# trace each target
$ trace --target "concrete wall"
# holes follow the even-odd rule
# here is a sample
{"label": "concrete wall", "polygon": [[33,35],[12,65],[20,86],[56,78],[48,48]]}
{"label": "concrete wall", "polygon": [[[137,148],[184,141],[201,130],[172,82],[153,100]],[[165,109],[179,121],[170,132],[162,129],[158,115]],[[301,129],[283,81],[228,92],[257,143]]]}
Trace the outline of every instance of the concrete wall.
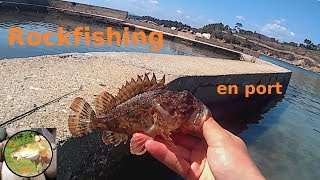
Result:
{"label": "concrete wall", "polygon": [[18,3],[31,4],[36,5],[34,4],[38,5],[47,6],[49,4],[48,1],[49,0],[0,0],[3,2]]}
{"label": "concrete wall", "polygon": [[209,39],[198,37],[196,37],[196,40],[199,41],[205,42],[211,44],[222,47],[236,51],[243,53],[248,54],[255,57],[259,57],[259,55],[262,54],[258,52],[250,49],[244,48],[238,45],[231,44],[225,43],[222,42],[217,39]]}
{"label": "concrete wall", "polygon": [[196,35],[184,32],[178,31],[178,36],[181,36],[194,40],[196,39]]}
{"label": "concrete wall", "polygon": [[195,40],[196,40],[208,43],[213,44],[215,44],[215,40],[213,39],[208,39],[196,36]]}
{"label": "concrete wall", "polygon": [[225,59],[237,60],[241,60],[241,53],[227,49],[218,47],[218,46],[213,45],[209,45],[199,42],[193,42],[193,46],[196,47],[197,47],[203,50],[207,50],[213,52],[218,55],[220,54],[222,56],[216,56]]}
{"label": "concrete wall", "polygon": [[[182,77],[170,82],[171,89],[178,90],[182,90],[186,89],[191,91],[195,96],[201,100],[207,105],[214,105],[219,103],[224,102],[230,101],[231,102],[235,99],[243,99],[244,95],[244,89],[245,85],[251,84],[256,86],[262,84],[266,86],[274,84],[278,82],[283,85],[282,92],[285,93],[291,76],[291,71],[286,73],[267,73],[245,74],[240,74],[216,76],[204,77],[198,77],[194,76],[190,77]],[[239,89],[239,95],[220,95],[212,89],[216,89],[219,84],[229,85],[234,84],[238,85]],[[248,100],[258,100],[261,98],[278,96],[275,94],[262,96],[260,95],[252,95]]]}
{"label": "concrete wall", "polygon": [[142,22],[137,20],[131,19],[127,19],[126,22],[132,24],[145,27],[153,29],[164,32],[176,35],[178,34],[178,31],[174,30],[171,30],[170,28],[158,26],[150,23]]}
{"label": "concrete wall", "polygon": [[25,0],[0,0],[2,1],[0,4],[0,10],[5,10],[22,11],[41,12],[48,12],[48,1],[46,0]]}
{"label": "concrete wall", "polygon": [[[269,73],[253,74],[231,75],[200,77],[193,76],[191,77],[181,77],[169,83],[169,87],[174,90],[181,90],[186,89],[193,92],[194,96],[203,101],[209,108],[212,113],[215,120],[221,125],[233,133],[238,134],[247,128],[247,125],[251,123],[258,123],[261,117],[261,114],[268,112],[273,107],[283,98],[286,92],[289,81],[291,77],[291,71],[286,73]],[[250,84],[257,86],[257,85],[262,84],[266,86],[275,84],[277,82],[284,86],[281,90],[283,94],[279,95],[274,92],[270,95],[257,95],[259,94],[252,95],[248,98],[245,97],[244,92],[245,85]],[[222,84],[227,85],[236,84],[239,88],[239,95],[219,95],[216,91],[218,85]]]}
{"label": "concrete wall", "polygon": [[0,0],[3,2],[1,3],[0,4],[0,8],[10,8],[16,10],[17,7],[20,10],[41,11],[47,11],[50,9],[57,9],[69,12],[76,13],[88,14],[92,15],[108,17],[115,18],[120,20],[124,20],[128,17],[128,12],[109,8],[95,6],[78,3],[64,1],[56,0]]}
{"label": "concrete wall", "polygon": [[65,9],[69,11],[75,11],[88,14],[103,16],[115,18],[119,19],[124,20],[127,18],[128,14],[128,12],[114,9],[102,7],[94,6],[85,4],[70,2],[55,0],[48,0],[49,6],[52,7],[56,8]]}

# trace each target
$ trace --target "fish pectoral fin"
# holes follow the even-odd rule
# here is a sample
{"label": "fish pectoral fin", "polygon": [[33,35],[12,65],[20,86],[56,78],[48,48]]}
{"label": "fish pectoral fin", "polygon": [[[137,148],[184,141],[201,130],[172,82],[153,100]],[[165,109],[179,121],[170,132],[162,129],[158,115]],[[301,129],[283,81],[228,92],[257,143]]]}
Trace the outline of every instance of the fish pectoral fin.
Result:
{"label": "fish pectoral fin", "polygon": [[96,127],[93,127],[93,122],[96,118],[96,115],[94,111],[88,103],[83,99],[79,97],[76,97],[72,103],[70,108],[73,110],[75,114],[69,116],[68,123],[69,130],[72,135],[80,137],[87,134],[91,132]]}
{"label": "fish pectoral fin", "polygon": [[114,144],[114,146],[118,146],[121,142],[127,143],[126,142],[128,138],[129,137],[125,134],[120,133],[116,133],[109,131],[104,131],[102,136],[102,140],[106,145],[110,144]]}
{"label": "fish pectoral fin", "polygon": [[140,155],[144,154],[146,151],[145,144],[147,140],[149,140],[153,139],[153,138],[147,135],[140,133],[135,133],[131,139],[130,144],[130,150],[131,154]]}
{"label": "fish pectoral fin", "polygon": [[160,133],[162,137],[166,140],[172,141],[172,139],[170,137],[171,133],[170,132],[165,130],[161,130]]}

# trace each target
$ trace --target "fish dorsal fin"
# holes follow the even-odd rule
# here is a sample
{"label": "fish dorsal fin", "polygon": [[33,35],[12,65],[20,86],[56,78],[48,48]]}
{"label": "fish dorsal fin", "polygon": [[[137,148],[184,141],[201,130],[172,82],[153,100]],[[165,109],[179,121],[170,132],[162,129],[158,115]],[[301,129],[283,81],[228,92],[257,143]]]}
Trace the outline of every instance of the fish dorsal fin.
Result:
{"label": "fish dorsal fin", "polygon": [[117,104],[120,104],[135,96],[151,90],[153,90],[157,88],[164,87],[165,81],[165,76],[161,79],[159,83],[157,83],[156,77],[154,73],[153,74],[152,79],[150,80],[147,73],[143,76],[145,77],[137,75],[137,79],[136,81],[132,78],[130,83],[126,81],[126,85],[122,86],[122,88],[120,88],[118,93],[115,98],[117,100]]}
{"label": "fish dorsal fin", "polygon": [[130,82],[127,81],[126,84],[122,86],[119,90],[119,91],[115,97],[110,94],[106,92],[103,92],[98,95],[95,102],[96,111],[97,117],[102,117],[106,116],[109,111],[118,105],[126,101],[135,96],[154,89],[164,87],[165,81],[165,75],[158,83],[155,75],[154,72],[151,81],[149,78],[147,73],[143,76],[137,76],[137,80],[134,80],[132,77]]}

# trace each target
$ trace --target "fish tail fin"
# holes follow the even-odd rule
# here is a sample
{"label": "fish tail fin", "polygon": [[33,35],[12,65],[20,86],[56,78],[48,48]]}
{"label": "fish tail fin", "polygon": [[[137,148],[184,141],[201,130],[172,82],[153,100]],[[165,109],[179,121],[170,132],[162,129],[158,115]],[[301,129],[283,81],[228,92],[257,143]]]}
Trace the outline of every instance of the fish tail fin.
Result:
{"label": "fish tail fin", "polygon": [[94,111],[88,103],[83,99],[79,97],[78,97],[76,98],[75,98],[70,107],[75,113],[74,115],[70,115],[68,121],[68,125],[70,133],[74,136],[76,136],[80,137],[89,133],[93,131],[92,130],[96,128],[93,122],[97,119],[96,115]]}

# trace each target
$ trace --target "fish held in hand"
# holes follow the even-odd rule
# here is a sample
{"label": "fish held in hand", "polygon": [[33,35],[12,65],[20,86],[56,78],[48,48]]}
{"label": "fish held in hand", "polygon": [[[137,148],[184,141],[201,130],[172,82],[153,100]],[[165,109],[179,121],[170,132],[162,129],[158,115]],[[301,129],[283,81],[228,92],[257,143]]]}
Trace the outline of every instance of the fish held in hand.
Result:
{"label": "fish held in hand", "polygon": [[96,97],[95,104],[95,110],[83,99],[79,97],[75,98],[71,105],[74,114],[69,116],[68,123],[69,129],[72,135],[79,137],[88,134],[94,130],[98,129],[103,131],[102,139],[105,144],[113,144],[116,146],[122,142],[126,143],[129,136],[135,133],[142,133],[148,136],[133,136],[130,142],[130,150],[132,154],[140,155],[146,152],[144,145],[147,140],[156,138],[154,136],[161,136],[166,140],[171,141],[170,135],[172,131],[178,130],[184,133],[193,134],[198,134],[200,133],[203,122],[211,116],[209,109],[203,103],[197,99],[189,91],[181,91],[177,92],[169,90],[165,84],[165,76],[158,82],[154,74],[150,80],[146,73],[143,77],[138,75],[137,80],[131,79],[130,83],[128,82],[121,88],[115,97],[107,92],[103,92]]}
{"label": "fish held in hand", "polygon": [[40,163],[44,169],[50,162],[52,157],[52,153],[50,144],[48,142],[44,137],[40,135],[36,135],[35,137],[35,141],[28,143],[18,147],[16,150],[11,153],[11,156],[14,160],[19,161],[23,159],[28,159],[35,163],[38,171],[39,167]]}

